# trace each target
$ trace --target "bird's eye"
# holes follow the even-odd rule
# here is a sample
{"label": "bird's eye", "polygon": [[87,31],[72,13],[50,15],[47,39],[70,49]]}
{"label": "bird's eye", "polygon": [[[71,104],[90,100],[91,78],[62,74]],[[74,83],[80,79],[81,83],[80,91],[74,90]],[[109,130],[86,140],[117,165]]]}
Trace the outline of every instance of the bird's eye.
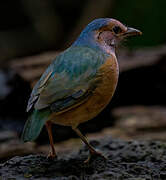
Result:
{"label": "bird's eye", "polygon": [[112,29],[115,34],[118,34],[122,32],[122,29],[118,26],[114,26],[113,29]]}

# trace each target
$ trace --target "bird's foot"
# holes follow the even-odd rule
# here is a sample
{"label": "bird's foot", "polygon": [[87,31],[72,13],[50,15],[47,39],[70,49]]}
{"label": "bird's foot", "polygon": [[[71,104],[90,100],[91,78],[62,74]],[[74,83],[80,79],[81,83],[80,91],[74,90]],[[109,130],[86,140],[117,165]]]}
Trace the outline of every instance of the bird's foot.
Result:
{"label": "bird's foot", "polygon": [[86,164],[90,162],[92,160],[99,156],[100,157],[101,157],[105,160],[107,160],[107,156],[106,158],[102,153],[95,150],[93,151],[91,151],[88,157],[84,162]]}
{"label": "bird's foot", "polygon": [[57,158],[57,157],[56,153],[49,152],[48,156],[47,154],[47,159],[51,159],[52,160]]}

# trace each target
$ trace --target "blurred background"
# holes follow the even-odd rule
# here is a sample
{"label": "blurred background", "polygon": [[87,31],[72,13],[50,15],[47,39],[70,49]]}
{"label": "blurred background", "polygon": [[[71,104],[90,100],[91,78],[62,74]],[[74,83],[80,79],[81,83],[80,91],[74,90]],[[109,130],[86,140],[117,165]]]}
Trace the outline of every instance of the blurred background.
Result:
{"label": "blurred background", "polygon": [[[62,51],[71,45],[86,25],[95,18],[106,17],[111,17],[119,20],[129,26],[140,29],[144,34],[140,37],[136,37],[124,42],[117,51],[120,68],[120,74],[119,83],[115,95],[110,103],[98,117],[79,126],[83,133],[88,134],[89,139],[93,139],[108,136],[111,138],[130,139],[150,139],[166,141],[166,77],[166,21],[164,20],[166,17],[165,10],[166,2],[162,0],[134,0],[101,0],[49,0],[45,1],[39,0],[21,0],[13,1],[8,0],[0,2],[0,163],[16,155],[22,155],[34,153],[47,153],[49,150],[47,133],[45,127],[36,142],[23,144],[20,140],[20,137],[23,127],[28,115],[25,111],[28,99],[30,95],[32,88],[50,62]],[[78,149],[81,143],[72,130],[67,127],[60,127],[55,125],[53,129],[57,150],[61,154],[74,149]]]}

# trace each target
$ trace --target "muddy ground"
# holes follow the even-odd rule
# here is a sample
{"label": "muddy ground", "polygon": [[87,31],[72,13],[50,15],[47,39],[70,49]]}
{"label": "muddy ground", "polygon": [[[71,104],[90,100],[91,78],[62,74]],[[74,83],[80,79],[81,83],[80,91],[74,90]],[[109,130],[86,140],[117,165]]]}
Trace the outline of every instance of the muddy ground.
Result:
{"label": "muddy ground", "polygon": [[113,139],[107,138],[107,140],[91,141],[91,144],[101,151],[107,157],[107,161],[100,157],[96,157],[88,164],[84,164],[84,160],[88,157],[88,151],[85,147],[81,149],[76,153],[71,153],[57,159],[53,160],[49,160],[43,155],[30,155],[22,157],[17,156],[0,165],[0,179],[25,180],[27,179],[32,180],[34,179],[39,180],[81,180],[113,180],[117,179],[119,180],[123,179],[138,180],[155,180],[166,179],[166,143],[155,141],[124,141]]}

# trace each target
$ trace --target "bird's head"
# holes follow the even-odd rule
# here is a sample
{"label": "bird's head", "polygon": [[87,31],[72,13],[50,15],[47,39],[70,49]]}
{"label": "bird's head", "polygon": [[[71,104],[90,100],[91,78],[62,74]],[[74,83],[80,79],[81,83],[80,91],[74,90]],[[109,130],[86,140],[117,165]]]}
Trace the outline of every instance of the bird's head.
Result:
{"label": "bird's head", "polygon": [[120,41],[129,36],[134,36],[143,34],[138,30],[124,25],[120,22],[117,20],[109,18],[99,18],[101,19],[96,19],[89,23],[81,33],[77,40],[75,41],[74,45],[79,46],[79,45],[84,46],[88,46],[92,47],[101,48],[107,51],[108,51],[111,49],[113,49],[114,50],[116,46]]}

